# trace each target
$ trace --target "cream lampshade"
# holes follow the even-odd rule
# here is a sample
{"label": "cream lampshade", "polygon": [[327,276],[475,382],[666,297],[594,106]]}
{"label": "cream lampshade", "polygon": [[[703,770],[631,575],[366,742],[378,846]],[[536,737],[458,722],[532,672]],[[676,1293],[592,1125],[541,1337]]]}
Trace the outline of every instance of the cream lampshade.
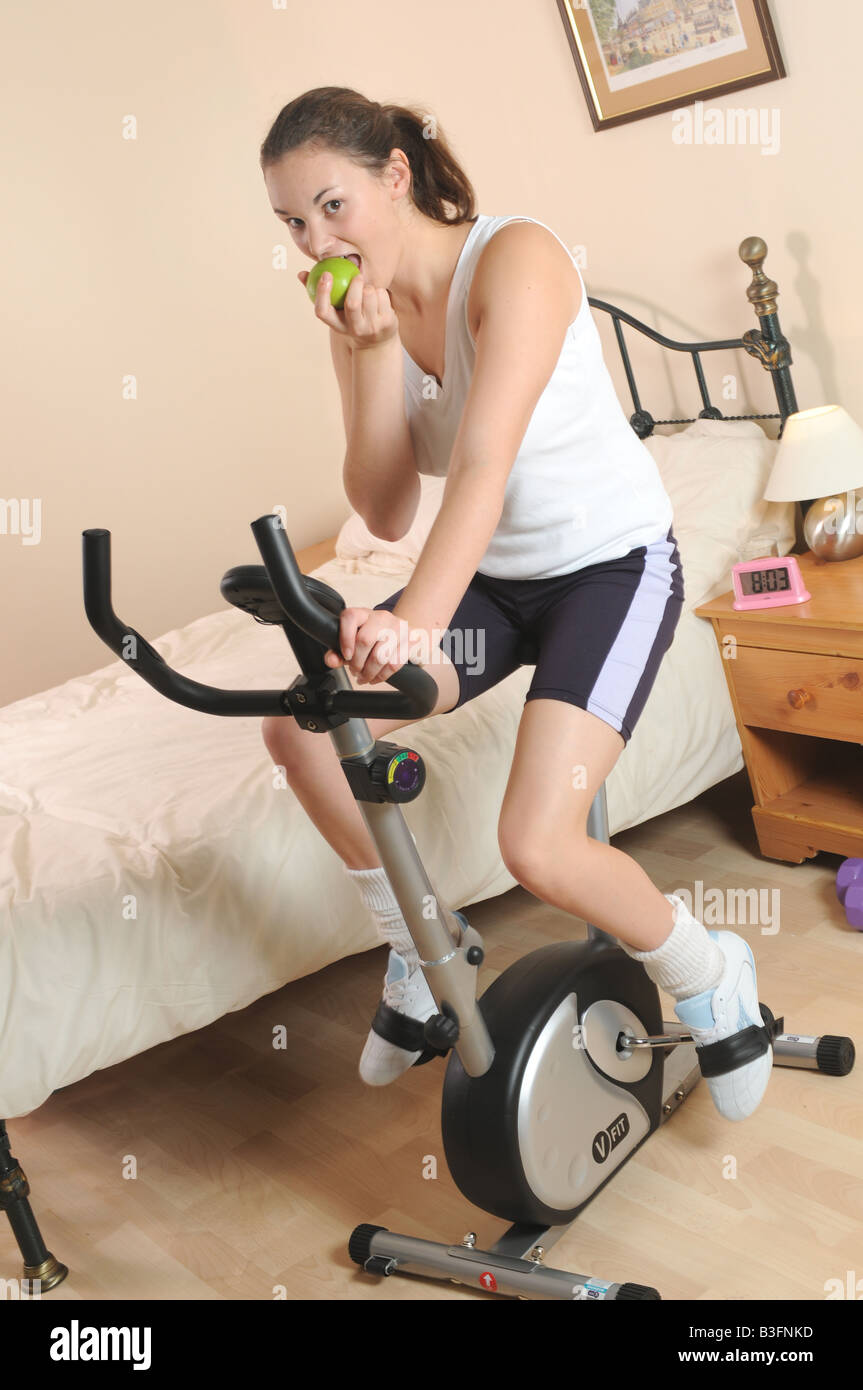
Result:
{"label": "cream lampshade", "polygon": [[788,415],[764,496],[768,501],[799,501],[816,497],[804,519],[803,529],[808,548],[822,559],[836,561],[851,559],[863,554],[863,431],[841,406],[827,405]]}

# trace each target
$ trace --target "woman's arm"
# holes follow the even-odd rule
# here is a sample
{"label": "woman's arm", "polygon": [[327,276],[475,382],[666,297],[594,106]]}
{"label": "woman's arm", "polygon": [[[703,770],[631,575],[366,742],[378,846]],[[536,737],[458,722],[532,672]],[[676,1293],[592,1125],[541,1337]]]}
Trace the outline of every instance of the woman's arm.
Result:
{"label": "woman's arm", "polygon": [[510,223],[490,239],[477,264],[470,296],[479,318],[475,367],[449,466],[442,504],[411,578],[393,611],[412,628],[446,630],[498,525],[503,506],[506,483],[532,415],[560,357],[567,328],[579,311],[582,292],[579,276],[561,244],[544,228],[532,223]]}
{"label": "woman's arm", "polygon": [[362,516],[370,531],[386,541],[406,533],[413,521],[422,494],[404,404],[404,369],[401,339],[398,333],[383,343],[361,349],[350,344],[331,330],[331,352],[341,392],[346,441],[343,475],[344,489],[352,507]]}

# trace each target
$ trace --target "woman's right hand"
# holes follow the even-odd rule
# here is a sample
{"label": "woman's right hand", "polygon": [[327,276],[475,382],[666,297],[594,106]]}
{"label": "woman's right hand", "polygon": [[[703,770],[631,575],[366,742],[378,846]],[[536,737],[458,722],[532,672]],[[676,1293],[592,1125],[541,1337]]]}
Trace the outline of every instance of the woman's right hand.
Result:
{"label": "woman's right hand", "polygon": [[[387,290],[367,285],[361,272],[350,281],[342,310],[337,310],[332,306],[330,298],[332,283],[328,274],[322,275],[318,282],[314,304],[316,316],[336,332],[348,338],[352,348],[361,350],[381,344],[397,336],[400,327]],[[300,271],[297,276],[304,288],[310,272]]]}

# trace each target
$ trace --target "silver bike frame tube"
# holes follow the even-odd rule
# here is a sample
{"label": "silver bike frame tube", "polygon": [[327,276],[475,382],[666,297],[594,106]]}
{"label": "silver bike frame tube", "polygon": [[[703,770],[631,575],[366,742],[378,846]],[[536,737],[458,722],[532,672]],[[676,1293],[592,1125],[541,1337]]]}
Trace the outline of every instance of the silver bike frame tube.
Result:
{"label": "silver bike frame tube", "polygon": [[[587,821],[587,834],[589,838],[609,844],[610,840],[609,834],[605,783],[603,782],[598,789],[590,808]],[[617,939],[591,923],[587,923],[588,937],[604,940],[610,944],[617,945]]]}
{"label": "silver bike frame tube", "polygon": [[[472,927],[463,933],[459,920],[438,897],[430,881],[398,803],[357,801],[419,955],[423,973],[440,1012],[444,1001],[453,1007],[458,1018],[459,1036],[455,1049],[468,1075],[481,1076],[492,1066],[494,1047],[476,1001],[478,967],[467,963],[466,952],[471,946],[482,946],[482,938]],[[365,719],[352,718],[329,731],[340,758],[354,757],[370,752],[375,743]],[[352,689],[343,667],[334,672],[336,686]]]}

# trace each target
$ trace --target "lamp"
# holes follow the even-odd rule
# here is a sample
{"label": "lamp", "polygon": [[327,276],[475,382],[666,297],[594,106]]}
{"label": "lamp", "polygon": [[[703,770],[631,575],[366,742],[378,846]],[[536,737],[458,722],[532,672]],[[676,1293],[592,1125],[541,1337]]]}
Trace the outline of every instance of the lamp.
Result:
{"label": "lamp", "polygon": [[813,496],[817,498],[806,512],[803,525],[804,536],[809,549],[823,560],[834,561],[848,560],[863,554],[863,431],[841,406],[826,405],[791,414],[787,418],[764,496],[767,501],[801,501]]}

